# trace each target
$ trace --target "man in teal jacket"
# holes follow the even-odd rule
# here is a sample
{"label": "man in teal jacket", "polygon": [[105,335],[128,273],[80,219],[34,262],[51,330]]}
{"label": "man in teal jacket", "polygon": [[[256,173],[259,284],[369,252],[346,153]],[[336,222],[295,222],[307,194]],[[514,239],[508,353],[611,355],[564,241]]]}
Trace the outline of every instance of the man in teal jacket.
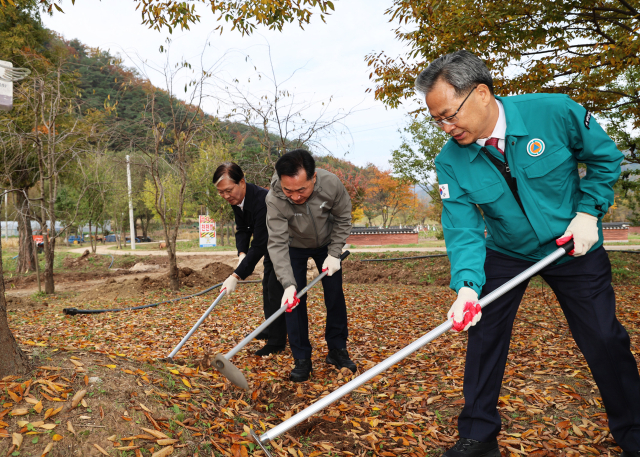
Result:
{"label": "man in teal jacket", "polygon": [[[540,274],[555,292],[577,344],[585,356],[602,396],[607,411],[611,433],[623,450],[623,456],[640,456],[640,379],[627,332],[615,317],[615,297],[611,283],[611,265],[602,244],[601,220],[614,200],[613,186],[618,178],[623,155],[586,109],[561,94],[532,94],[509,97],[494,97],[491,74],[478,57],[466,51],[459,51],[436,59],[417,78],[416,87],[424,96],[433,122],[452,137],[436,158],[436,167],[443,206],[442,224],[451,265],[451,287],[459,295],[448,313],[456,331],[469,330],[464,383],[465,406],[458,420],[460,439],[444,456],[499,457],[497,438],[501,425],[497,407],[513,323],[527,284],[522,284],[481,310],[476,304],[480,295],[485,296],[573,237],[575,248],[570,255],[542,270]],[[586,175],[581,179],[577,163],[586,164]]]}

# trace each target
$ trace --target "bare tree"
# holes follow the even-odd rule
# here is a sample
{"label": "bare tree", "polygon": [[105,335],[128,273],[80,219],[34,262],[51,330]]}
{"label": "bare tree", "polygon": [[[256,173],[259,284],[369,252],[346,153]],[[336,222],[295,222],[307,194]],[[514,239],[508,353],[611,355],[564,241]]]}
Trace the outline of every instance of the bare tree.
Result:
{"label": "bare tree", "polygon": [[225,101],[229,106],[229,114],[227,119],[244,124],[250,128],[244,136],[243,140],[253,139],[259,143],[262,154],[259,160],[254,157],[249,157],[240,165],[254,182],[269,181],[274,169],[275,163],[281,155],[290,150],[298,148],[304,148],[331,153],[322,142],[327,136],[334,135],[340,130],[348,133],[344,120],[355,111],[355,107],[348,110],[332,110],[333,97],[316,101],[303,99],[297,95],[295,89],[290,88],[294,77],[302,68],[297,69],[282,80],[278,80],[271,56],[271,48],[267,45],[269,60],[269,72],[260,72],[255,66],[256,75],[252,80],[266,81],[268,88],[261,92],[242,86],[238,79],[234,79],[231,84],[219,83],[221,92],[226,95]]}
{"label": "bare tree", "polygon": [[[163,90],[147,84],[148,101],[143,121],[147,126],[148,135],[143,138],[130,138],[131,146],[141,152],[138,156],[143,159],[134,165],[145,167],[148,179],[145,185],[145,200],[158,216],[163,229],[169,261],[170,288],[177,291],[180,287],[176,253],[178,232],[183,219],[188,179],[188,168],[197,156],[201,143],[215,136],[215,127],[217,120],[205,114],[202,107],[208,82],[220,61],[207,69],[194,71],[188,62],[184,61],[174,65],[170,64],[170,55],[167,48],[165,64],[157,68],[145,62],[141,73],[155,72],[163,77],[165,86]],[[176,88],[177,84],[184,84],[185,97],[184,101],[177,99]]]}
{"label": "bare tree", "polygon": [[[35,191],[31,196],[26,190],[22,189],[20,198],[24,197],[22,215],[25,219],[32,218],[39,223],[44,243],[45,269],[44,273],[45,293],[55,293],[53,270],[56,239],[63,234],[76,220],[82,199],[87,186],[81,157],[90,150],[89,141],[97,137],[90,116],[80,117],[76,99],[75,84],[76,74],[65,69],[65,58],[60,58],[54,62],[36,56],[31,75],[15,89],[21,114],[29,119],[30,129],[12,122],[8,125],[8,133],[13,137],[18,154],[29,167],[29,172],[36,176]],[[65,219],[66,225],[59,230],[55,229],[58,219],[56,203],[61,183],[61,175],[73,167],[78,173],[82,182],[78,185],[77,201]],[[11,187],[18,188],[21,184],[15,185],[16,173],[10,173],[7,177]]]}

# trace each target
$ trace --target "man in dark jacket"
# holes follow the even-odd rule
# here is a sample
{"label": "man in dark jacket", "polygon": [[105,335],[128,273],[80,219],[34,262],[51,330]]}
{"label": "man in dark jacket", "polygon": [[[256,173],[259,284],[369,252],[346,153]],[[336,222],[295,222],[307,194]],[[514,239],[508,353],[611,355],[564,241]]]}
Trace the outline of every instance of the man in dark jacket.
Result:
{"label": "man in dark jacket", "polygon": [[[233,274],[226,279],[221,290],[226,289],[228,296],[232,294],[239,280],[243,280],[252,274],[258,262],[264,257],[263,294],[264,318],[268,318],[279,309],[283,289],[276,276],[267,250],[268,232],[266,225],[266,207],[265,200],[268,190],[246,182],[242,170],[236,163],[227,162],[220,165],[216,170],[213,176],[213,181],[217,188],[220,195],[231,205],[234,212],[237,229],[236,234],[236,245],[238,252],[238,264]],[[262,339],[267,339],[267,344],[255,353],[257,355],[264,356],[280,352],[286,347],[286,324],[285,317],[281,315],[267,330],[267,335]]]}

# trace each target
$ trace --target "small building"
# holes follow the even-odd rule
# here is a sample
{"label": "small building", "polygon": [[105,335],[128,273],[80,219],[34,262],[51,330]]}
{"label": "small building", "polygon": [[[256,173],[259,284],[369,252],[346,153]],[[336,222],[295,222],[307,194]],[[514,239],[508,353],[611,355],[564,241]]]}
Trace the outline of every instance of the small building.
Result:
{"label": "small building", "polygon": [[346,242],[348,244],[359,246],[377,246],[399,244],[417,244],[419,240],[419,233],[417,229],[413,227],[397,228],[358,227],[353,227],[351,233]]}
{"label": "small building", "polygon": [[603,234],[603,242],[628,242],[629,227],[629,223],[619,222],[602,222]]}

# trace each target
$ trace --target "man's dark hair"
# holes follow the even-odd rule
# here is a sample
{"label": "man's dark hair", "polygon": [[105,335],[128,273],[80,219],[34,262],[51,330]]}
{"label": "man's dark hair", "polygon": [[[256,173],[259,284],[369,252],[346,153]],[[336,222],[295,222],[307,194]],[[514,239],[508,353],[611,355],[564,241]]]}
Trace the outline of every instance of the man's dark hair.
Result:
{"label": "man's dark hair", "polygon": [[426,96],[431,90],[437,81],[441,79],[454,87],[457,96],[466,96],[473,88],[479,84],[483,84],[487,85],[493,95],[494,92],[493,83],[491,74],[483,61],[473,53],[465,50],[462,50],[441,56],[429,64],[427,68],[420,73],[415,82],[415,89]]}
{"label": "man's dark hair", "polygon": [[218,166],[213,175],[213,179],[212,180],[215,186],[222,178],[226,177],[232,181],[237,184],[244,178],[244,174],[240,166],[233,162],[225,162]]}
{"label": "man's dark hair", "polygon": [[307,150],[301,149],[297,149],[286,153],[279,158],[275,165],[276,170],[278,177],[287,176],[292,177],[297,175],[301,169],[304,169],[308,180],[312,178],[315,172],[315,161],[311,154]]}

